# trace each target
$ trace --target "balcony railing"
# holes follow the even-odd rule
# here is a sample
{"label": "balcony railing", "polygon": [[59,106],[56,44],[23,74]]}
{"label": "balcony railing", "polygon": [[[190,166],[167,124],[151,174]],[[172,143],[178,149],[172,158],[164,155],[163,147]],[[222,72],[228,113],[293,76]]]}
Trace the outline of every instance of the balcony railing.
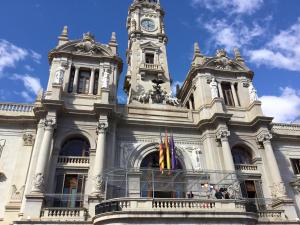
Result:
{"label": "balcony railing", "polygon": [[41,213],[41,219],[44,220],[58,220],[63,221],[61,220],[82,221],[86,221],[87,219],[87,210],[83,208],[44,208]]}
{"label": "balcony railing", "polygon": [[89,157],[84,157],[66,156],[60,156],[58,157],[57,166],[60,167],[89,167],[90,159]]}
{"label": "balcony railing", "polygon": [[35,105],[26,104],[22,104],[6,103],[0,103],[0,111],[9,112],[21,112],[26,113],[33,112],[34,106]]}
{"label": "balcony railing", "polygon": [[163,71],[163,70],[162,66],[158,64],[153,64],[145,63],[141,65],[141,69],[153,71]]}
{"label": "balcony railing", "polygon": [[257,169],[258,169],[256,165],[246,164],[235,164],[235,169],[239,171],[257,171]]}

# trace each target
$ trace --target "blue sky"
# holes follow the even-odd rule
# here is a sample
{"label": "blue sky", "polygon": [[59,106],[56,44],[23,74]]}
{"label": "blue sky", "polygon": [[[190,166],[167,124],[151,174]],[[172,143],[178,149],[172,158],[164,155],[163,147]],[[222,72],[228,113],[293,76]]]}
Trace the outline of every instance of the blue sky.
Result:
{"label": "blue sky", "polygon": [[[233,47],[239,47],[248,65],[255,73],[254,83],[258,91],[266,115],[274,116],[276,121],[289,122],[299,120],[300,103],[300,0],[160,0],[166,12],[166,30],[169,37],[168,50],[168,57],[171,76],[175,83],[183,81],[190,66],[194,42],[198,40],[202,53],[213,56],[218,48],[226,48],[231,56]],[[2,0],[1,4],[0,25],[0,101],[13,102],[33,102],[40,87],[46,88],[48,78],[49,66],[47,56],[49,51],[57,45],[57,38],[64,25],[68,25],[70,39],[76,39],[81,38],[83,32],[91,31],[99,42],[105,43],[109,41],[112,31],[116,31],[119,45],[119,54],[124,60],[127,44],[127,33],[125,25],[128,7],[133,0],[25,0]],[[120,85],[120,99],[124,98],[122,91],[123,81],[127,68],[125,64]]]}

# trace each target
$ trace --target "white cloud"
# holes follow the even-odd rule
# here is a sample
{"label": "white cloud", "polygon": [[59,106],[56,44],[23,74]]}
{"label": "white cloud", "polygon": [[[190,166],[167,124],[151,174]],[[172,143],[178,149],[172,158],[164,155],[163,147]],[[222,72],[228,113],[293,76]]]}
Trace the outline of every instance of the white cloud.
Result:
{"label": "white cloud", "polygon": [[12,78],[10,79],[16,80],[20,80],[22,81],[24,85],[26,90],[36,95],[38,94],[38,92],[42,87],[40,81],[40,79],[27,74],[24,75],[14,74]]}
{"label": "white cloud", "polygon": [[259,9],[260,9],[264,2],[264,0],[192,0],[192,5],[196,7],[203,7],[212,11],[221,10],[227,14],[246,14],[250,15],[254,13]]}
{"label": "white cloud", "polygon": [[30,51],[32,59],[37,63],[40,64],[40,61],[42,57],[41,54],[38,53],[32,50]]}
{"label": "white cloud", "polygon": [[280,96],[262,96],[259,101],[262,101],[262,108],[265,115],[268,116],[274,117],[274,121],[277,122],[292,122],[300,118],[300,91],[287,87],[283,88],[281,88],[281,92]]}
{"label": "white cloud", "polygon": [[9,42],[5,40],[1,40],[0,38],[0,74],[6,68],[15,67],[16,63],[20,61],[25,59],[28,55],[28,51],[22,48],[20,48]]}
{"label": "white cloud", "polygon": [[26,102],[33,102],[34,100],[29,94],[28,92],[24,91],[23,90],[20,94],[24,99]]}
{"label": "white cloud", "polygon": [[299,17],[296,23],[286,30],[281,31],[280,33],[274,36],[270,42],[266,44],[263,48],[247,51],[251,62],[255,63],[259,65],[265,65],[276,68],[285,69],[292,71],[300,71],[300,19]]}
{"label": "white cloud", "polygon": [[253,40],[255,38],[259,37],[265,33],[265,29],[257,23],[253,22],[249,27],[241,20],[237,19],[230,23],[225,19],[214,19],[210,21],[203,24],[200,19],[198,22],[202,26],[211,34],[211,39],[215,44],[215,45],[220,47],[224,47],[228,50],[238,47],[244,46],[250,44]]}

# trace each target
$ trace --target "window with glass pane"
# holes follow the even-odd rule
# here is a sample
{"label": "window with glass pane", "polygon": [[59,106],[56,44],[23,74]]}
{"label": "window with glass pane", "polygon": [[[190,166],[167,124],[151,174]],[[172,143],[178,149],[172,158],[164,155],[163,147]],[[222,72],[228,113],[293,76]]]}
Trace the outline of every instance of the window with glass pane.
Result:
{"label": "window with glass pane", "polygon": [[54,207],[80,208],[83,207],[83,201],[85,184],[87,175],[85,174],[64,174],[60,175],[56,175],[56,193],[54,203]]}
{"label": "window with glass pane", "polygon": [[73,92],[73,87],[75,72],[75,68],[72,68],[71,71],[71,73],[68,86],[68,92],[71,93]]}
{"label": "window with glass pane", "polygon": [[291,159],[291,163],[294,171],[294,174],[298,175],[299,173],[300,175],[300,159]]}
{"label": "window with glass pane", "polygon": [[147,64],[154,64],[154,54],[150,53],[146,53],[145,58]]}
{"label": "window with glass pane", "polygon": [[93,94],[96,95],[98,94],[98,87],[99,83],[98,85],[99,79],[99,71],[96,71],[95,74],[95,79],[93,91]]}
{"label": "window with glass pane", "polygon": [[229,83],[223,83],[221,84],[222,88],[224,97],[225,105],[232,106],[234,106],[233,93],[232,95],[231,84]]}
{"label": "window with glass pane", "polygon": [[60,156],[73,156],[84,157],[88,157],[90,152],[90,145],[88,141],[82,138],[76,138],[68,140],[63,146],[60,152]]}
{"label": "window with glass pane", "polygon": [[89,71],[88,71],[82,70],[84,71],[80,71],[78,85],[78,93],[81,94],[88,94],[90,81],[91,72]]}

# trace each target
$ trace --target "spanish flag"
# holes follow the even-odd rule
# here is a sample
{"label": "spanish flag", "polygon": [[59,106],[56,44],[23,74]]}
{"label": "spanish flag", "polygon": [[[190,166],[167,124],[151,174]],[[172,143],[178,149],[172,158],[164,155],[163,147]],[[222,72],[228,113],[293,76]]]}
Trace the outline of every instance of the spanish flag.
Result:
{"label": "spanish flag", "polygon": [[167,130],[166,129],[165,144],[166,152],[167,168],[169,170],[171,169],[171,165],[170,154],[169,143]]}
{"label": "spanish flag", "polygon": [[163,146],[162,137],[160,133],[160,138],[159,153],[159,162],[160,172],[163,173],[165,165],[164,164],[164,150]]}

